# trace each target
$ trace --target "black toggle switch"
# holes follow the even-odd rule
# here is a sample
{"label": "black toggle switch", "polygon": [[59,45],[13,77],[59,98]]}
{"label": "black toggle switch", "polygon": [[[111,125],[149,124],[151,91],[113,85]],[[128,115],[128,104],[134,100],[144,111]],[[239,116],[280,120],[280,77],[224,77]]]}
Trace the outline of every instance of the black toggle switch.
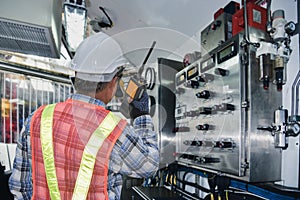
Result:
{"label": "black toggle switch", "polygon": [[195,141],[191,141],[190,146],[202,146],[202,141],[198,141],[194,140]]}
{"label": "black toggle switch", "polygon": [[221,26],[222,22],[223,21],[217,20],[211,24],[211,28],[212,30],[216,30],[217,28]]}
{"label": "black toggle switch", "polygon": [[209,128],[209,124],[204,124],[202,125],[198,125],[197,124],[196,129],[204,131],[204,130],[208,130]]}
{"label": "black toggle switch", "polygon": [[206,82],[204,83],[210,82],[214,80],[214,75],[206,73],[202,74],[201,75],[196,77],[196,80],[200,82]]}
{"label": "black toggle switch", "polygon": [[213,110],[216,111],[224,111],[222,112],[227,111],[233,111],[235,110],[235,106],[233,104],[223,103],[219,105],[215,105]]}
{"label": "black toggle switch", "polygon": [[217,141],[215,147],[222,148],[232,148],[233,147],[233,143],[229,141]]}
{"label": "black toggle switch", "polygon": [[204,114],[205,115],[212,114],[212,108],[210,107],[200,107],[199,110],[199,114]]}
{"label": "black toggle switch", "polygon": [[194,117],[199,115],[199,111],[188,111],[184,114],[188,117]]}
{"label": "black toggle switch", "polygon": [[189,132],[190,130],[190,128],[188,127],[183,126],[181,127],[175,127],[172,132],[174,133],[179,132]]}
{"label": "black toggle switch", "polygon": [[196,89],[200,86],[199,82],[194,80],[188,80],[185,84],[186,87],[188,87]]}
{"label": "black toggle switch", "polygon": [[203,90],[203,91],[196,93],[197,98],[199,98],[208,99],[210,96],[210,92],[207,90]]}
{"label": "black toggle switch", "polygon": [[214,72],[215,72],[215,74],[223,76],[228,76],[229,74],[229,70],[224,69],[220,68],[216,68]]}
{"label": "black toggle switch", "polygon": [[200,160],[201,163],[216,163],[220,162],[220,159],[219,158],[207,157],[202,157]]}

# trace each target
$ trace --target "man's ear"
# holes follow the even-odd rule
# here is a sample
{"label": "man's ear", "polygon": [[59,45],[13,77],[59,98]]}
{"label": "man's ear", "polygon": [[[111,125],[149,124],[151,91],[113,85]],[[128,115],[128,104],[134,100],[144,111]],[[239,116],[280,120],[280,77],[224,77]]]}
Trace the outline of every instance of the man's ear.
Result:
{"label": "man's ear", "polygon": [[113,84],[118,84],[118,82],[119,78],[115,76],[111,81]]}
{"label": "man's ear", "polygon": [[116,85],[114,84],[118,84],[118,77],[114,77],[108,84],[110,88],[112,88]]}
{"label": "man's ear", "polygon": [[116,83],[118,81],[118,77],[114,77],[112,80],[113,83]]}

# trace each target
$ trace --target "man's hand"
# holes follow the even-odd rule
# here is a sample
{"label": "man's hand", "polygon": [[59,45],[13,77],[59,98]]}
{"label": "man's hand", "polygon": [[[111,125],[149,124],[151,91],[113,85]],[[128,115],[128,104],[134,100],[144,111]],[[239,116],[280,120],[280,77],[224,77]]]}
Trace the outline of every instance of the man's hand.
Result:
{"label": "man's hand", "polygon": [[129,105],[131,106],[129,108],[130,112],[130,117],[133,119],[142,115],[150,114],[149,113],[149,97],[146,91],[147,90],[145,90],[141,98],[142,99],[137,100],[133,100]]}

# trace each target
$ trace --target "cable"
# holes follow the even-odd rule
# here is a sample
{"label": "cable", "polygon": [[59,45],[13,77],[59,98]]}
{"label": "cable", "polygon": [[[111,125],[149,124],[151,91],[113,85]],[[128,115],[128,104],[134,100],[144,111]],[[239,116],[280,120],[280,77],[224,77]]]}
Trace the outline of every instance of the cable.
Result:
{"label": "cable", "polygon": [[227,189],[226,192],[226,200],[229,200],[228,191]]}
{"label": "cable", "polygon": [[[206,193],[211,193],[211,190],[199,185],[196,183],[191,182],[183,180],[181,180],[178,178],[177,177],[177,182],[184,184],[186,187],[186,185],[191,186],[200,190]],[[176,184],[175,186],[177,187]]]}
{"label": "cable", "polygon": [[[283,192],[284,191],[279,191],[267,189],[258,185],[255,185],[248,183],[243,182],[238,180],[230,179],[230,183],[225,180],[223,182],[219,180],[219,185],[223,183],[225,187],[218,188],[219,191],[216,192],[225,191],[224,196],[220,193],[218,196],[227,200],[229,200],[231,193],[242,194],[248,195],[262,199],[266,199],[279,200],[283,199],[290,200],[294,200],[300,197],[300,192],[291,194],[290,190]],[[210,189],[202,187],[202,186],[195,183],[188,182],[184,180],[180,180],[178,176],[177,179],[178,185],[174,185],[175,189],[180,193],[183,191],[180,187],[180,184],[187,186],[187,185],[193,187],[202,191],[208,193],[206,200],[212,200],[217,194],[212,193],[212,189],[216,183],[215,183],[214,179],[219,176],[215,174],[205,172],[205,173],[198,170],[189,168],[185,166],[176,167],[176,173],[182,171],[180,172],[192,173],[207,178],[211,184]],[[190,193],[191,196],[195,197],[195,194]],[[188,193],[188,190],[183,192]],[[175,171],[171,171],[174,172],[175,174]],[[230,190],[227,189],[230,188]]]}

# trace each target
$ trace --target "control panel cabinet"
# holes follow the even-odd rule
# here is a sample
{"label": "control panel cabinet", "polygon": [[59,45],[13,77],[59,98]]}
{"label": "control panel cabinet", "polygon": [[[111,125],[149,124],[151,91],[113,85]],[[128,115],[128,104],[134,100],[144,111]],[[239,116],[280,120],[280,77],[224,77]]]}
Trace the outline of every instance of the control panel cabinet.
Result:
{"label": "control panel cabinet", "polygon": [[264,90],[262,83],[259,79],[259,61],[255,57],[255,49],[249,49],[250,60],[245,55],[244,49],[240,45],[243,38],[243,34],[238,34],[201,58],[176,74],[176,107],[175,111],[176,125],[176,159],[179,163],[209,171],[223,174],[247,181],[255,182],[280,180],[281,166],[281,150],[274,147],[274,138],[269,131],[258,130],[258,127],[271,125],[273,119],[274,111],[281,105],[282,99],[281,92],[277,91],[275,86]]}

